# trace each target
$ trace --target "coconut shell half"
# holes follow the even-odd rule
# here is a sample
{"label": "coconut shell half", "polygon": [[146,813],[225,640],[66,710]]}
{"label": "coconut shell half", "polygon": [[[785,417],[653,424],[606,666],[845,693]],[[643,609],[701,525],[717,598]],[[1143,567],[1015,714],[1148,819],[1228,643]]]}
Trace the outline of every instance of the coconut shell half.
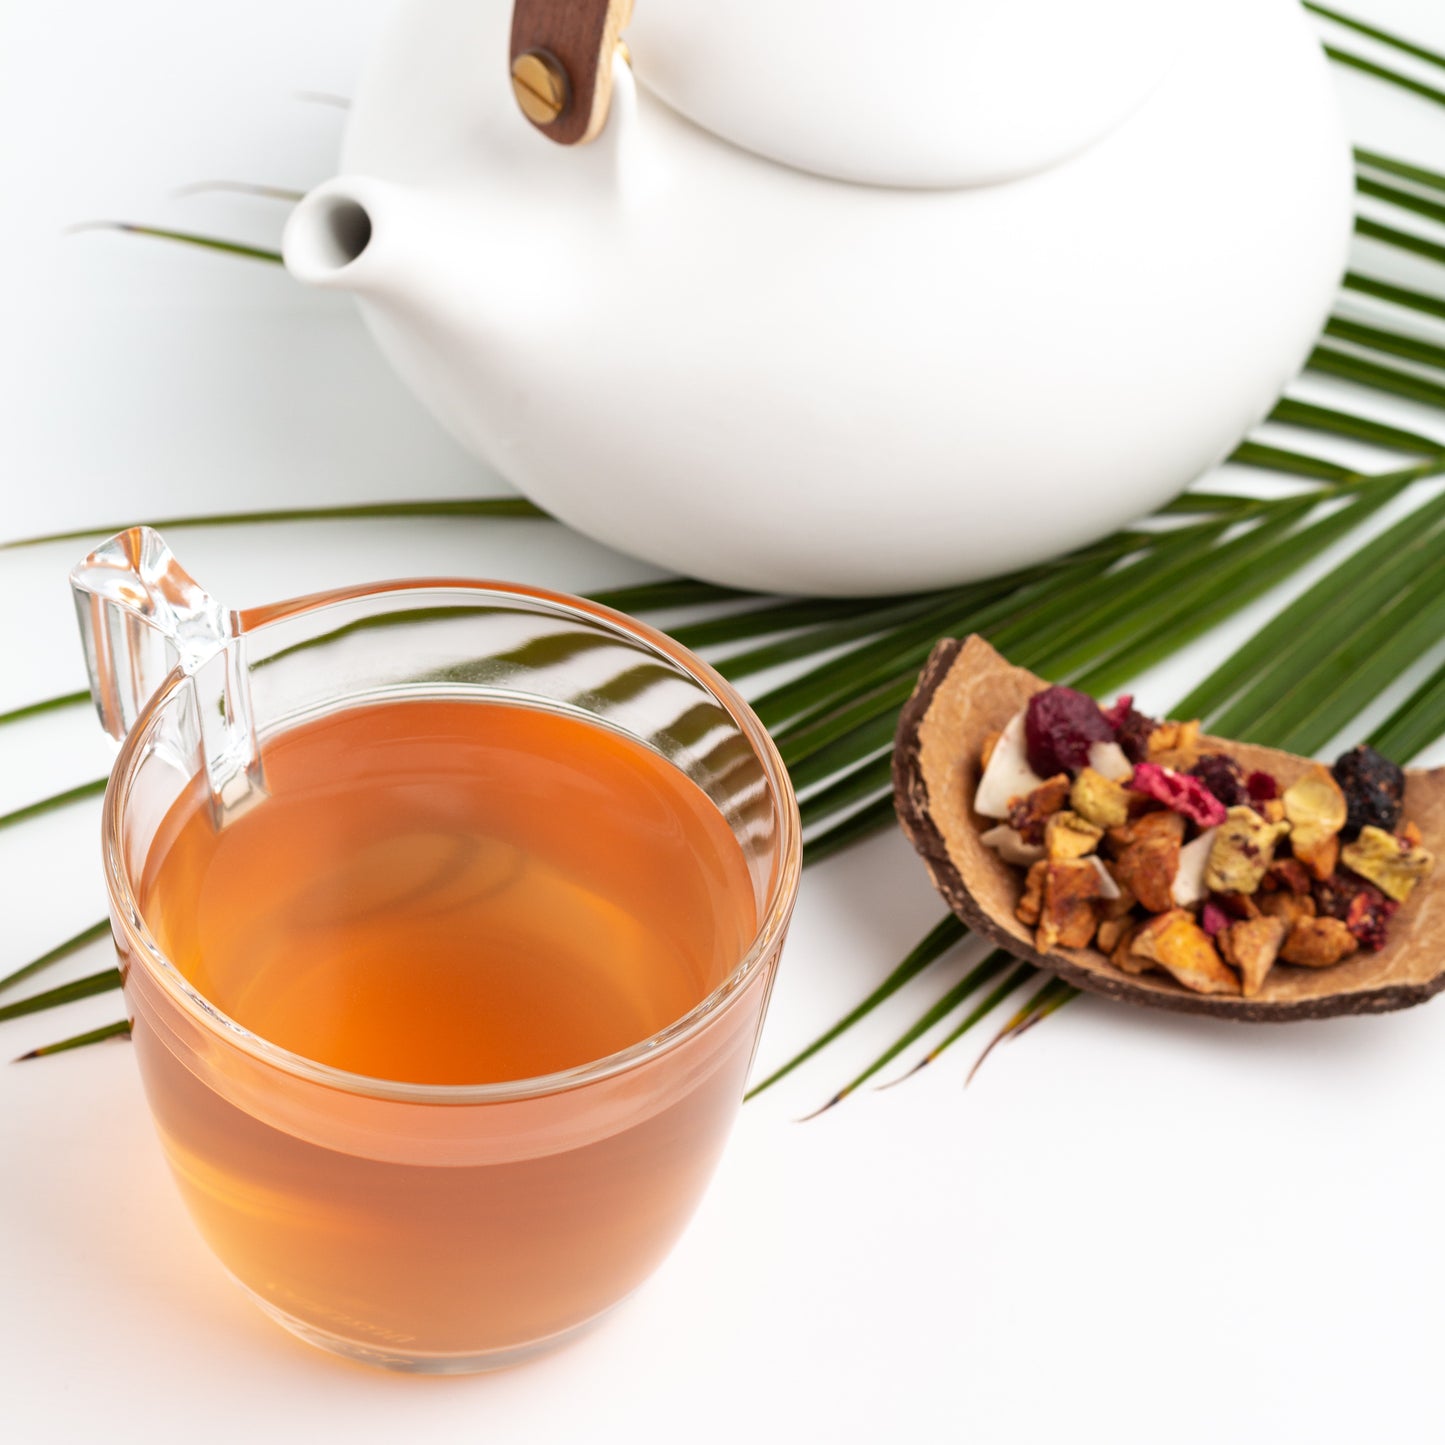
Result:
{"label": "coconut shell half", "polygon": [[[1037,952],[1032,930],[1014,917],[1024,875],[980,841],[981,832],[997,820],[982,819],[971,809],[987,734],[1002,728],[1033,694],[1049,685],[1026,670],[1013,666],[978,635],[963,641],[943,640],[934,649],[900,718],[893,764],[896,807],[904,831],[923,858],[937,888],[954,912],[971,928],[1013,954],[1046,968],[1081,988],[1142,1005],[1253,1022],[1283,1021],[1395,1010],[1423,1002],[1445,987],[1445,876],[1439,871],[1421,883],[1391,920],[1388,944],[1378,952],[1362,951],[1332,967],[1312,969],[1276,963],[1256,997],[1195,994],[1162,973],[1132,976],[1113,967],[1104,954],[1092,949]],[[1403,816],[1419,826],[1425,847],[1445,858],[1445,768],[1408,771]],[[1285,788],[1312,766],[1312,761],[1268,748],[1208,738],[1201,740],[1233,755],[1245,769],[1271,772]]]}

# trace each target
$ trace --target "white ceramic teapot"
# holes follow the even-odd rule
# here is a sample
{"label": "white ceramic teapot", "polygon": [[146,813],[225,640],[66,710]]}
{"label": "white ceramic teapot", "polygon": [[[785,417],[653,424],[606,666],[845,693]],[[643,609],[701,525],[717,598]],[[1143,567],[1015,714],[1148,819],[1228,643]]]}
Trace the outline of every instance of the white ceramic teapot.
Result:
{"label": "white ceramic teapot", "polygon": [[355,292],[382,350],[445,426],[531,498],[577,529],[675,571],[753,589],[833,594],[918,590],[1002,571],[1083,543],[1159,504],[1228,452],[1303,363],[1336,289],[1350,232],[1351,167],[1324,58],[1294,0],[1118,0],[1006,6],[989,0],[896,0],[889,6],[807,0],[638,0],[627,35],[634,59],[612,58],[610,111],[591,144],[557,145],[520,113],[509,77],[512,0],[404,0],[352,104],[342,175],[316,189],[293,211],[284,240],[286,265],[303,282]]}

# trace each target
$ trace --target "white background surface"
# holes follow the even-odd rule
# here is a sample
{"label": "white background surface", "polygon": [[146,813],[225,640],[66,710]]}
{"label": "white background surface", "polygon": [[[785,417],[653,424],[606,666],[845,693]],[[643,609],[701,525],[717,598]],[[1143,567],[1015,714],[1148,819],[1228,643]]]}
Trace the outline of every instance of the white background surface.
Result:
{"label": "white background surface", "polygon": [[[813,1124],[794,1124],[945,990],[968,955],[929,971],[883,1017],[747,1109],[697,1221],[655,1279],[602,1329],[564,1353],[501,1376],[455,1380],[397,1378],[329,1360],[271,1326],[221,1275],[188,1223],[163,1166],[124,1044],[0,1071],[0,1441],[662,1441],[943,1439],[1114,1442],[1437,1440],[1445,1267],[1441,1110],[1445,1105],[1445,1004],[1393,1016],[1264,1029],[1214,1025],[1082,1000],[994,1059],[965,1094],[966,1046],[897,1092],[863,1094]],[[60,235],[73,221],[117,215],[274,242],[282,215],[274,203],[227,196],[172,198],[175,185],[217,176],[303,186],[328,174],[344,115],[295,91],[348,92],[383,4],[262,0],[239,11],[156,0],[27,7],[0,0],[0,536],[206,510],[495,490],[391,381],[344,298],[304,293],[275,269],[109,234]],[[387,575],[465,570],[582,590],[646,570],[538,523],[425,522],[177,534],[181,556],[212,590],[237,606]],[[808,874],[760,1060],[774,1064],[859,998],[941,913],[922,871],[899,837],[886,836]],[[101,914],[95,807],[78,807],[0,836],[1,975]],[[78,686],[82,678],[63,576],[77,545],[0,555],[0,710]],[[0,812],[96,774],[109,755],[86,713],[0,731]],[[1404,157],[1445,168],[1445,114],[1343,77],[1355,133]],[[0,1057],[117,1016],[115,995],[0,1027]],[[1370,16],[1445,50],[1445,13],[1427,0],[1360,0]],[[1182,689],[1182,668],[1145,680],[1144,702],[1163,707]],[[98,946],[68,962],[56,981],[107,966]],[[1247,621],[1199,651],[1221,656]],[[1404,425],[1440,427],[1401,405]]]}

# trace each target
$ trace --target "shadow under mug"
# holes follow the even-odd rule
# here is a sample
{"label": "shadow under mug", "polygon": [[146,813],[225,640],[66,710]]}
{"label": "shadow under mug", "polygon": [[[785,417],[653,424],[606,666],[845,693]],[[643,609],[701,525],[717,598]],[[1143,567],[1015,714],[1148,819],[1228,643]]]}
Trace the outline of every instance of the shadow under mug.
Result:
{"label": "shadow under mug", "polygon": [[[329,593],[238,614],[222,612],[180,568],[155,532],[133,528],[87,558],[72,576],[101,719],[125,738],[104,800],[103,864],[136,1054],[165,1153],[195,1221],[218,1258],[271,1316],[312,1343],[359,1360],[408,1371],[453,1372],[498,1368],[565,1340],[630,1293],[670,1251],[710,1178],[740,1103],[799,880],[798,809],[776,748],[745,702],[712,669],[663,635],[600,605],[527,587],[462,580],[406,581]],[[145,860],[172,804],[206,778],[217,810],[246,805],[267,738],[329,712],[383,700],[438,697],[501,701],[589,718],[645,744],[693,779],[727,822],[745,857],[760,925],[749,948],[723,983],[681,1019],[625,1051],[545,1077],[473,1086],[411,1084],[350,1074],[289,1052],[246,1030],[209,1003],[164,955],[136,900]]]}

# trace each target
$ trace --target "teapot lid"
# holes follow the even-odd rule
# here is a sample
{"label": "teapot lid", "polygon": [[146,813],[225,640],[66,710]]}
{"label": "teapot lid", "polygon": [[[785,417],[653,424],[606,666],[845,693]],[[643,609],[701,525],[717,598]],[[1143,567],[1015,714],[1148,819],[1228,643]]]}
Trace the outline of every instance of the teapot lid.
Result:
{"label": "teapot lid", "polygon": [[638,82],[696,124],[743,148],[801,169],[844,180],[890,186],[955,187],[1008,179],[1045,168],[1085,148],[1132,112],[1157,85],[1184,30],[1184,0],[1033,0],[1025,5],[989,0],[751,0],[637,0],[625,32]]}

